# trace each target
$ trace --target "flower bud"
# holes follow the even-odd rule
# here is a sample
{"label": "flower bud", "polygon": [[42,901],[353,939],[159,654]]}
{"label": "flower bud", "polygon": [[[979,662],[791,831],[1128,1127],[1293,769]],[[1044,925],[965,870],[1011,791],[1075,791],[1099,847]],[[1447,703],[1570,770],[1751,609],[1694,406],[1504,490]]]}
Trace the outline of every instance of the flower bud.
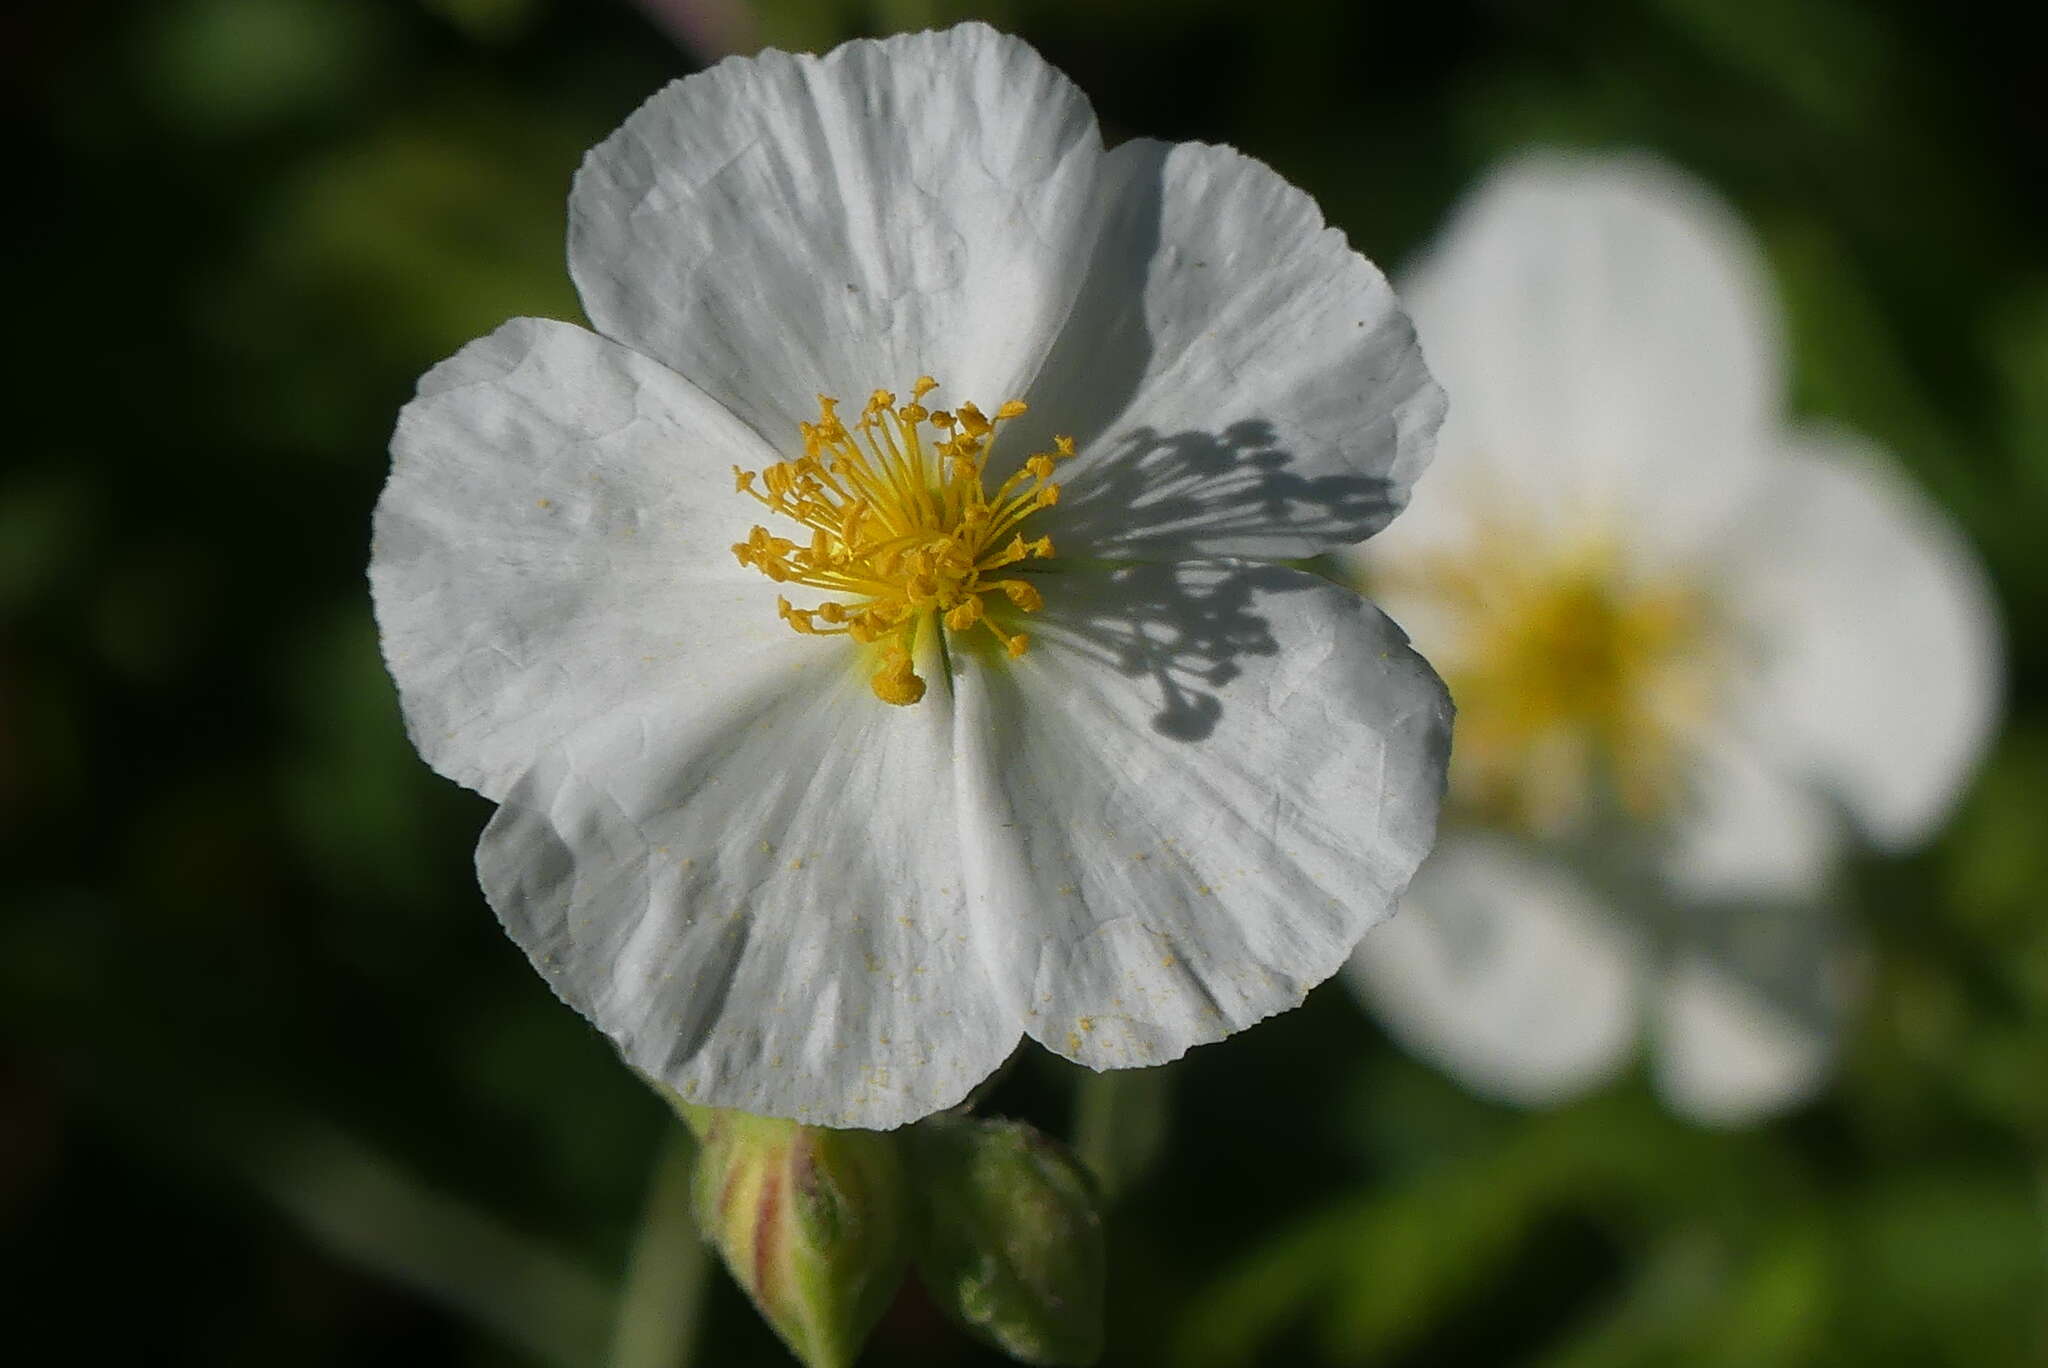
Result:
{"label": "flower bud", "polygon": [[788,1347],[809,1368],[847,1368],[898,1288],[907,1263],[908,1209],[897,1137],[887,1133],[829,1129],[740,1113],[688,1107],[682,1111],[701,1142],[693,1190],[698,1226],[717,1246],[730,1272]]}
{"label": "flower bud", "polygon": [[1015,1358],[1038,1366],[1091,1364],[1101,1353],[1105,1252],[1094,1182],[1072,1152],[1024,1123],[936,1117],[913,1128],[909,1138],[921,1202],[917,1261],[920,1277],[933,1299],[976,1335]]}

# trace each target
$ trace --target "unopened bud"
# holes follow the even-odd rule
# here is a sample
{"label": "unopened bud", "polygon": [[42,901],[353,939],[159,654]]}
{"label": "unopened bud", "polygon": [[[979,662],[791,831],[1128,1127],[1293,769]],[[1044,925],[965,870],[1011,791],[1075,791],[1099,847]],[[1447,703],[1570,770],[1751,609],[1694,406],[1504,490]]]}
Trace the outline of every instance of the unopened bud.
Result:
{"label": "unopened bud", "polygon": [[909,1216],[897,1136],[888,1133],[820,1128],[778,1119],[691,1107],[682,1110],[701,1142],[693,1190],[699,1228],[717,1245],[727,1267],[786,1345],[809,1368],[847,1368],[900,1285],[908,1257]]}
{"label": "unopened bud", "polygon": [[936,1117],[913,1128],[910,1138],[921,1204],[917,1266],[929,1295],[969,1330],[1015,1358],[1037,1365],[1085,1365],[1101,1354],[1105,1252],[1095,1184],[1073,1153],[1023,1123]]}

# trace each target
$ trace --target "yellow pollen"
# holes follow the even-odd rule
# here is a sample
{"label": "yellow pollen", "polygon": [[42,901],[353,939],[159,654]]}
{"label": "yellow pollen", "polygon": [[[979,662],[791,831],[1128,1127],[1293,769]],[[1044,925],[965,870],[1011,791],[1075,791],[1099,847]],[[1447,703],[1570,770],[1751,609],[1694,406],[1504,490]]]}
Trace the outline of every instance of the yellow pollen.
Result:
{"label": "yellow pollen", "polygon": [[1029,636],[1006,628],[990,610],[1036,613],[1044,604],[1038,586],[1007,571],[1054,555],[1050,537],[1025,538],[1019,527],[1030,515],[1059,501],[1054,465],[1075,455],[1071,438],[1055,437],[1054,450],[1031,455],[991,491],[985,480],[989,452],[999,426],[1025,414],[1025,404],[1010,399],[989,415],[970,402],[951,411],[927,409],[922,401],[939,385],[928,375],[914,382],[908,404],[888,390],[875,390],[850,426],[838,416],[838,400],[820,394],[818,421],[800,424],[804,454],[757,472],[735,468],[735,489],[804,529],[798,538],[779,537],[760,525],[732,549],[737,559],[777,583],[803,585],[835,596],[807,609],[778,598],[778,615],[801,635],[843,635],[878,650],[879,667],[869,681],[876,696],[891,704],[914,705],[927,690],[913,663],[919,625],[933,621],[958,634],[981,625],[1013,659],[1026,652]]}
{"label": "yellow pollen", "polygon": [[1593,794],[1605,789],[1629,816],[1646,821],[1666,814],[1679,798],[1687,747],[1709,715],[1725,673],[1724,639],[1708,598],[1689,584],[1632,577],[1613,543],[1592,540],[1561,556],[1531,554],[1539,542],[1491,530],[1477,551],[1448,555],[1378,578],[1380,586],[1428,601],[1431,615],[1442,614],[1450,639],[1430,651],[1460,708],[1450,773],[1453,797],[1487,819],[1544,835],[1562,835],[1584,817]]}
{"label": "yellow pollen", "polygon": [[871,678],[871,688],[885,702],[897,705],[909,705],[918,702],[926,691],[927,686],[924,680],[915,673],[907,647],[894,646],[885,654],[883,667]]}

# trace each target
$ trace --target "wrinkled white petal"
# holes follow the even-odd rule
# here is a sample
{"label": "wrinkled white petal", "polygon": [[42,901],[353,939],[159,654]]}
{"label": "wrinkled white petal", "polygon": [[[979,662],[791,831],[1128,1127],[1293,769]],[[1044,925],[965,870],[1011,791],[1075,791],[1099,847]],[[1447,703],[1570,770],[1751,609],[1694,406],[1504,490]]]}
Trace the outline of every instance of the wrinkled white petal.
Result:
{"label": "wrinkled white petal", "polygon": [[1070,263],[1095,237],[1093,194],[1101,143],[1085,96],[1023,43],[979,24],[847,44],[821,58],[770,51],[728,61],[664,88],[588,155],[571,195],[570,266],[595,327],[678,368],[774,441],[814,414],[819,391],[858,404],[877,386],[900,390],[928,371],[946,386],[934,402],[994,405],[1023,393],[1066,313],[1078,278]]}
{"label": "wrinkled white petal", "polygon": [[1298,572],[1225,562],[1045,576],[1045,609],[1030,620],[1034,644],[1023,658],[996,664],[955,652],[962,841],[975,926],[1030,1034],[1056,1052],[1095,1068],[1156,1065],[1292,1005],[1340,966],[1361,933],[1390,910],[1434,836],[1450,717],[1442,686],[1393,625],[1356,594]]}
{"label": "wrinkled white petal", "polygon": [[1542,154],[1511,161],[1473,192],[1401,288],[1432,370],[1454,398],[1424,495],[1370,550],[1390,566],[1426,547],[1468,541],[1484,519],[1559,537],[1617,531],[1646,556],[1687,559],[1725,530],[1746,502],[1770,454],[1779,398],[1779,347],[1766,279],[1745,231],[1702,187],[1649,161]]}
{"label": "wrinkled white petal", "polygon": [[1014,456],[1059,433],[1076,437],[1082,456],[1062,470],[1063,502],[1045,518],[1054,541],[1068,554],[1171,557],[1212,554],[1283,558],[1309,555],[1370,536],[1400,509],[1428,456],[1445,400],[1423,363],[1408,321],[1381,273],[1325,222],[1312,199],[1266,166],[1229,148],[1137,140],[1118,147],[1104,162],[1101,195],[1112,206],[1066,329],[1029,396],[1033,412],[1007,449]]}
{"label": "wrinkled white petal", "polygon": [[1728,726],[1696,741],[1683,804],[1673,819],[1663,865],[1672,887],[1684,897],[1699,899],[1804,899],[1816,896],[1824,887],[1841,840],[1840,824],[1825,799],[1785,770],[1782,758],[1752,730]]}
{"label": "wrinkled white petal", "polygon": [[[501,920],[555,990],[614,1040],[630,1064],[695,1102],[837,1126],[894,1126],[958,1102],[1029,1031],[1084,1064],[1154,1064],[1297,1002],[1398,898],[1433,836],[1448,741],[1448,700],[1397,629],[1347,590],[1295,573],[1202,556],[1308,554],[1370,534],[1404,502],[1443,408],[1386,282],[1273,173],[1229,150],[1138,144],[1107,160],[1084,98],[1019,42],[972,25],[805,55],[736,59],[663,90],[587,158],[571,197],[571,272],[599,333],[521,319],[430,373],[400,421],[372,559],[379,621],[414,739],[434,766],[501,803],[478,849],[478,875]],[[877,652],[797,635],[776,614],[777,584],[731,556],[763,513],[730,477],[786,457],[821,391],[848,404],[931,373],[944,406],[1028,397],[1032,412],[991,454],[996,477],[1031,449],[1028,424],[1085,438],[1040,526],[1061,540],[1059,561],[1029,565],[1048,596],[1022,660],[988,660],[995,636],[920,639],[923,702],[891,708],[868,685]],[[1187,563],[1100,569],[1107,555]]]}
{"label": "wrinkled white petal", "polygon": [[687,382],[653,361],[568,324],[519,318],[428,372],[400,418],[392,443],[393,471],[376,510],[370,575],[384,651],[416,747],[439,772],[497,799],[548,744],[595,719],[717,690],[732,661],[781,641],[788,629],[776,620],[774,585],[735,562],[729,547],[745,537],[755,505],[733,494],[731,466],[773,460],[755,435]]}
{"label": "wrinkled white petal", "polygon": [[1630,1059],[1639,1025],[1637,984],[1645,968],[1644,949],[1633,931],[1565,869],[1499,837],[1464,833],[1447,838],[1424,864],[1396,916],[1366,935],[1348,967],[1347,982],[1402,1043],[1482,1095],[1527,1105],[1544,1105],[1575,1097],[1615,1077]]}
{"label": "wrinkled white petal", "polygon": [[1842,434],[1810,433],[1788,441],[1786,453],[1730,560],[1736,591],[1758,648],[1757,712],[1770,720],[1782,762],[1834,792],[1876,842],[1898,849],[1920,841],[1945,816],[1984,748],[1998,711],[2002,675],[1996,610],[1977,560],[1956,528],[1870,445]]}
{"label": "wrinkled white petal", "polygon": [[557,993],[614,1039],[629,1063],[698,1103],[840,1127],[890,1128],[955,1103],[1000,1064],[1020,1035],[1018,1018],[969,933],[967,894],[953,814],[958,801],[949,760],[951,709],[942,687],[907,709],[879,704],[846,653],[790,635],[784,647],[745,664],[715,707],[678,695],[669,714],[640,722],[599,722],[552,748],[509,794],[478,848],[478,872],[493,908]]}
{"label": "wrinkled white petal", "polygon": [[[1812,987],[1805,1002],[1777,1000],[1706,954],[1688,952],[1672,966],[1665,981],[1654,1028],[1653,1081],[1672,1109],[1706,1124],[1732,1126],[1750,1123],[1803,1101],[1818,1090],[1832,1065],[1835,1033],[1828,1005]],[[1812,979],[1823,988],[1826,968],[1816,963]]]}

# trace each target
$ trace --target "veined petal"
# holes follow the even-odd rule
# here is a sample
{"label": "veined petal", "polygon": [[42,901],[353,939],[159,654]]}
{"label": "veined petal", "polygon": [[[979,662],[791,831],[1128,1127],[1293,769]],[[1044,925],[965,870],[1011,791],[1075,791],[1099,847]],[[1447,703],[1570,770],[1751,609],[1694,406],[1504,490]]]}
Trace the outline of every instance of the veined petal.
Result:
{"label": "veined petal", "polygon": [[383,646],[414,744],[438,772],[498,799],[546,746],[598,718],[718,691],[735,658],[781,643],[789,631],[776,617],[774,585],[736,563],[729,547],[747,536],[751,504],[733,494],[731,466],[774,460],[755,434],[674,372],[626,348],[565,323],[518,318],[427,373],[392,437],[393,470],[375,513],[370,577]]}
{"label": "veined petal", "polygon": [[[1775,999],[1706,954],[1681,955],[1666,976],[1653,1029],[1653,1080],[1672,1109],[1709,1125],[1733,1126],[1751,1123],[1806,1099],[1822,1086],[1834,1056],[1835,1028],[1833,994],[1809,993],[1813,1000],[1800,1004]],[[1828,990],[1837,974],[1830,965],[1815,962],[1808,982]]]}
{"label": "veined petal", "polygon": [[570,267],[597,329],[675,366],[773,440],[813,415],[819,391],[857,403],[878,387],[900,387],[931,371],[947,385],[940,402],[972,400],[989,408],[1023,392],[1068,310],[1078,275],[1069,264],[1095,236],[1099,214],[1092,201],[1101,142],[1086,97],[1023,43],[980,24],[846,44],[821,58],[777,52],[732,59],[664,88],[588,155],[571,194]]}
{"label": "veined petal", "polygon": [[1102,194],[1111,207],[1065,331],[1030,393],[1032,413],[1009,438],[1012,456],[1030,449],[1025,432],[1073,434],[1082,454],[1062,475],[1065,497],[1046,522],[1062,551],[1091,556],[1174,558],[1192,555],[1303,557],[1368,537],[1397,513],[1429,455],[1445,400],[1422,361],[1410,324],[1381,273],[1324,221],[1313,200],[1260,162],[1224,147],[1134,140],[1105,158]]}
{"label": "veined petal", "polygon": [[1489,519],[1569,535],[1620,532],[1645,555],[1686,560],[1725,531],[1750,498],[1772,452],[1780,385],[1780,346],[1766,278],[1747,233],[1703,187],[1648,160],[1542,154],[1511,161],[1474,192],[1402,287],[1432,369],[1457,400],[1439,441],[1439,458],[1425,498],[1370,551],[1391,566],[1431,545],[1471,542],[1475,526]]}
{"label": "veined petal", "polygon": [[1433,838],[1448,746],[1450,708],[1441,684],[1391,623],[1354,593],[1295,571],[1223,562],[1066,573],[1048,586],[1027,655],[997,664],[955,653],[960,828],[974,927],[1031,1035],[1058,1053],[1095,1068],[1154,1065],[1293,1005],[1341,965],[1362,932],[1390,910]]}
{"label": "veined petal", "polygon": [[679,694],[665,717],[598,722],[551,748],[508,794],[477,851],[480,881],[507,929],[559,995],[611,1037],[632,1065],[697,1103],[839,1127],[890,1128],[954,1104],[1000,1064],[1020,1036],[1020,1019],[971,938],[948,761],[952,707],[939,687],[914,708],[882,706],[844,654],[792,636],[782,649],[743,663],[714,707]]}
{"label": "veined petal", "polygon": [[1582,1094],[1617,1076],[1632,1054],[1639,1026],[1639,983],[1647,971],[1646,948],[1628,925],[1564,868],[1500,837],[1473,833],[1447,837],[1424,863],[1395,917],[1365,935],[1348,967],[1347,980],[1363,1001],[1402,1042],[1482,1095],[1526,1105],[1549,1105]]}
{"label": "veined petal", "polygon": [[1842,433],[1809,432],[1788,440],[1786,458],[1757,503],[1744,537],[1729,559],[1734,595],[1760,645],[1755,712],[1769,723],[1789,765],[1838,796],[1875,842],[1899,849],[1923,840],[1947,813],[1989,739],[2002,695],[1998,617],[1980,566],[1957,529],[1872,446]]}

